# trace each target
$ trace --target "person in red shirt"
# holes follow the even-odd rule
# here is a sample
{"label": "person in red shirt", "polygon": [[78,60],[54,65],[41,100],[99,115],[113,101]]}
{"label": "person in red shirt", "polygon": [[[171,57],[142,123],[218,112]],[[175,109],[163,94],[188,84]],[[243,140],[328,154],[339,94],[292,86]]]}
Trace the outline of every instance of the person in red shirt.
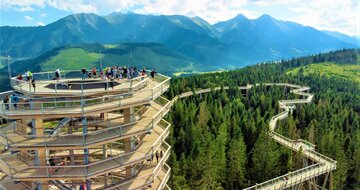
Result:
{"label": "person in red shirt", "polygon": [[23,80],[23,78],[21,74],[20,73],[17,77],[17,80]]}
{"label": "person in red shirt", "polygon": [[96,74],[96,70],[95,66],[92,70],[92,74],[95,79],[97,72]]}

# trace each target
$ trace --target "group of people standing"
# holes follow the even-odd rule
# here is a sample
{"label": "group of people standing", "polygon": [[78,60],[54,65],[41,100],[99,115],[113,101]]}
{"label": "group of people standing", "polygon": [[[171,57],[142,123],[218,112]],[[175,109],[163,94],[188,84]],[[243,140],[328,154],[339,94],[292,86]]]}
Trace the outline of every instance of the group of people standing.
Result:
{"label": "group of people standing", "polygon": [[[35,83],[35,78],[34,80],[32,72],[28,70],[29,71],[25,72],[25,76],[27,81],[29,81],[30,88],[32,86],[35,93],[36,86]],[[19,74],[16,78],[16,79],[21,81],[24,80],[23,75]]]}
{"label": "group of people standing", "polygon": [[[145,68],[145,66],[141,71],[136,68],[138,67],[132,67],[132,66],[128,68],[126,66],[120,67],[122,66],[114,66],[112,67],[107,67],[104,69],[100,68],[98,71],[96,68],[92,68],[92,70],[88,72],[86,68],[82,68],[81,71],[82,76],[82,80],[84,80],[87,78],[96,78],[109,79],[113,81],[115,79],[132,79],[137,77],[141,75],[143,77],[147,76],[147,72]],[[29,85],[34,89],[34,93],[36,89],[35,80],[31,71],[28,70],[25,74],[26,80],[29,81]],[[59,81],[61,79],[61,75],[60,70],[58,67],[55,71],[55,78],[52,79],[55,80]],[[16,79],[21,81],[24,80],[23,75],[19,74]],[[155,71],[151,70],[150,75],[153,79],[155,76]]]}
{"label": "group of people standing", "polygon": [[16,111],[17,109],[17,105],[19,101],[19,100],[18,96],[14,93],[14,95],[13,93],[9,99],[9,96],[5,96],[3,100],[3,103],[5,104],[5,108],[8,112],[10,109],[10,105],[11,103]]}
{"label": "group of people standing", "polygon": [[[100,68],[98,71],[96,68],[92,68],[92,70],[88,72],[85,67],[81,69],[82,76],[82,80],[84,80],[87,78],[94,78],[113,79],[130,79],[135,78],[141,75],[142,76],[146,76],[147,74],[145,67],[141,70],[141,71],[136,68],[138,67],[131,67],[127,68],[126,66],[120,67],[122,66],[115,66],[111,67],[105,67],[104,69]],[[150,71],[150,75],[154,78],[155,74],[154,70]]]}

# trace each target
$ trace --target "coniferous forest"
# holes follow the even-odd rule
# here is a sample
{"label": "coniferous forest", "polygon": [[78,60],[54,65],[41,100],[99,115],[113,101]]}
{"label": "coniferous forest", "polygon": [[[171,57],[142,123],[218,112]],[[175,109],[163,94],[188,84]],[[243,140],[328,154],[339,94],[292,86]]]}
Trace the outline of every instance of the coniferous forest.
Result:
{"label": "coniferous forest", "polygon": [[[240,90],[233,88],[190,97],[177,102],[168,116],[173,125],[169,141],[173,148],[170,161],[172,172],[170,183],[171,188],[176,189],[241,189],[303,167],[303,160],[301,154],[293,152],[277,144],[266,135],[269,119],[278,112],[278,100],[294,98],[292,94],[280,87],[267,88],[260,86],[250,90],[247,96]],[[287,70],[312,63],[318,63],[326,61],[342,64],[356,63],[360,50],[339,50],[339,51],[287,60],[276,63],[266,63],[248,67],[238,70],[216,73],[205,74],[173,79],[172,86],[167,95],[169,99],[180,93],[197,89],[224,86],[234,87],[249,84],[271,82],[285,82],[309,86],[315,97],[312,104],[298,105],[293,113],[288,119],[281,121],[277,130],[282,134],[293,139],[301,138],[316,144],[316,150],[337,161],[337,169],[334,173],[334,189],[360,189],[360,84],[349,80],[316,74],[310,74],[304,75],[301,71],[296,75],[286,74]]]}

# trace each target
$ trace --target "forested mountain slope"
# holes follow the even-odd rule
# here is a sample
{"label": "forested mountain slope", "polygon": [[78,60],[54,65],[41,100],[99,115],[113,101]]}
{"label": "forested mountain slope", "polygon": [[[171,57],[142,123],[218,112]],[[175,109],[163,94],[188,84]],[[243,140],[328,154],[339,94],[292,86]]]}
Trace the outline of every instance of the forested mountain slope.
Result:
{"label": "forested mountain slope", "polygon": [[[278,111],[277,99],[293,98],[281,88],[272,88],[268,89],[261,87],[250,90],[248,97],[242,96],[240,91],[233,89],[220,91],[193,97],[177,102],[169,116],[173,124],[170,140],[173,150],[171,161],[173,172],[171,183],[172,189],[233,189],[246,187],[302,167],[303,163],[301,156],[279,146],[265,135],[268,121]],[[360,89],[358,83],[347,79],[310,73],[305,75],[300,72],[296,75],[288,75],[287,71],[300,66],[327,61],[339,64],[355,64],[358,58],[359,50],[341,50],[339,51],[294,59],[275,64],[271,63],[248,67],[238,70],[219,73],[206,74],[174,79],[170,90],[168,94],[169,98],[177,94],[194,89],[221,86],[234,86],[265,82],[286,82],[311,86],[311,92],[315,94],[314,104],[297,106],[291,117],[281,122],[279,132],[291,138],[303,138],[317,145],[318,151],[338,161],[337,169],[334,173],[334,189],[358,189],[360,184]]]}
{"label": "forested mountain slope", "polygon": [[284,58],[294,57],[344,48],[355,48],[356,44],[346,42],[318,30],[292,22],[278,20],[268,15],[264,15],[256,19],[249,19],[240,14],[232,19],[211,25],[199,17],[191,18],[180,15],[151,15],[114,13],[104,16],[82,13],[67,16],[45,26],[31,27],[20,27],[4,26],[0,27],[0,52],[1,56],[21,57],[32,58],[52,49],[67,45],[77,45],[83,43],[117,44],[122,43],[159,43],[166,47],[183,54],[203,64],[221,67],[231,68],[253,64],[257,62]]}

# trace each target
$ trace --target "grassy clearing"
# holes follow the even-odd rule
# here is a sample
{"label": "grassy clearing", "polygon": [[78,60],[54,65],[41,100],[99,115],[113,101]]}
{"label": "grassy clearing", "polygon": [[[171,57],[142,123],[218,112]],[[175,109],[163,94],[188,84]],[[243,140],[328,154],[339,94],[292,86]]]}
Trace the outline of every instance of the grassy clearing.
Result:
{"label": "grassy clearing", "polygon": [[42,70],[46,71],[53,70],[60,66],[62,70],[68,70],[79,69],[83,67],[89,68],[89,66],[93,66],[96,62],[99,62],[99,60],[102,55],[98,53],[87,52],[84,50],[80,48],[71,48],[69,49],[63,50],[57,55],[53,57],[48,61],[42,64]]}
{"label": "grassy clearing", "polygon": [[297,68],[294,69],[287,72],[287,74],[290,74],[297,75],[302,68],[304,75],[311,74],[316,73],[314,74],[319,74],[324,75],[328,77],[334,77],[346,79],[358,82],[360,83],[360,63],[359,61],[355,64],[339,64],[328,62],[313,64]]}

